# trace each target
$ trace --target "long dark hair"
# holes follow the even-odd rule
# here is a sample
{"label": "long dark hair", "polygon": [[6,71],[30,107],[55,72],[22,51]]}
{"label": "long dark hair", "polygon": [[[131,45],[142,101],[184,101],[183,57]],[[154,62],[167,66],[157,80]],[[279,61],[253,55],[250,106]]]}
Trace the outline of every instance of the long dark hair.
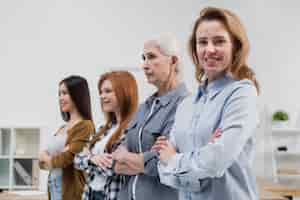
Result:
{"label": "long dark hair", "polygon": [[[82,77],[74,75],[65,78],[61,81],[60,81],[59,85],[64,84],[68,90],[70,96],[77,110],[82,117],[87,120],[92,120],[91,103],[89,89],[88,84],[86,79]],[[61,109],[61,114],[64,121],[69,121],[70,119],[70,113],[68,112],[64,112],[63,113]]]}

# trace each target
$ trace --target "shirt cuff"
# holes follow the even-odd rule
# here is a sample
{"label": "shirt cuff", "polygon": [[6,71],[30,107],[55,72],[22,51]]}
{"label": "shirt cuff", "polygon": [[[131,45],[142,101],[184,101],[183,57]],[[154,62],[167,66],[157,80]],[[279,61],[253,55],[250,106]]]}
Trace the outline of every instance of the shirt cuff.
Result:
{"label": "shirt cuff", "polygon": [[176,175],[175,174],[180,170],[179,167],[181,165],[179,165],[181,158],[184,155],[180,153],[176,153],[175,155],[170,158],[167,162],[160,161],[161,166],[164,170],[164,171],[168,173]]}
{"label": "shirt cuff", "polygon": [[152,160],[158,157],[158,153],[157,152],[147,151],[148,152],[144,152],[143,155],[144,162],[144,166],[145,168],[147,164]]}
{"label": "shirt cuff", "polygon": [[177,153],[176,155],[172,156],[167,162],[159,161],[157,167],[158,165],[158,169],[160,180],[160,182],[171,187],[179,189],[180,187],[180,185],[178,177],[176,177],[176,173],[177,165],[179,158]]}
{"label": "shirt cuff", "polygon": [[188,165],[187,166],[183,166],[181,165],[183,157],[183,153],[177,153],[177,154],[171,157],[168,161],[164,163],[160,160],[158,164],[158,169],[160,180],[160,182],[164,184],[178,189],[182,189],[182,188],[187,191],[195,192],[199,192],[201,188],[200,185],[200,180],[196,179],[190,177],[186,168]]}

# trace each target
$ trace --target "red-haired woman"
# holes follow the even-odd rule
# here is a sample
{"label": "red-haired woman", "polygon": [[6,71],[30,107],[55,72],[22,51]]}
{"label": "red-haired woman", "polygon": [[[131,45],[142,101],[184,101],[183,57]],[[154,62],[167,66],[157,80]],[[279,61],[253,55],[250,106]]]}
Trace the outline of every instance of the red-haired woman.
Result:
{"label": "red-haired woman", "polygon": [[88,174],[84,192],[82,198],[83,199],[91,200],[98,199],[96,200],[105,199],[116,199],[121,183],[121,176],[112,173],[112,170],[106,170],[112,167],[112,158],[110,153],[118,146],[123,137],[123,131],[127,126],[128,123],[137,109],[138,101],[137,83],[133,75],[126,71],[113,71],[103,74],[100,78],[98,85],[99,94],[101,99],[101,107],[106,119],[105,123],[91,139],[89,147],[79,154],[76,155],[74,160],[75,166],[78,169],[84,170]]}

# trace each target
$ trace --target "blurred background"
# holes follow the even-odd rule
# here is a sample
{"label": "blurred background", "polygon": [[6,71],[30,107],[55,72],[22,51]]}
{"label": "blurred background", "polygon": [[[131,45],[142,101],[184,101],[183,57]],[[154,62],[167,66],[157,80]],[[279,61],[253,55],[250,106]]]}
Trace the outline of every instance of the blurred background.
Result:
{"label": "blurred background", "polygon": [[[58,105],[58,84],[61,79],[72,74],[81,75],[88,79],[92,97],[93,115],[96,125],[104,119],[101,113],[97,87],[98,78],[103,72],[113,69],[126,69],[132,71],[138,79],[142,100],[153,91],[147,85],[140,68],[143,43],[146,39],[164,32],[173,32],[181,42],[184,61],[184,79],[192,92],[197,86],[194,76],[194,68],[187,53],[187,42],[195,19],[201,9],[207,6],[216,6],[232,10],[240,16],[246,28],[251,45],[249,64],[255,71],[261,86],[260,103],[262,122],[257,135],[262,162],[256,173],[263,175],[269,173],[270,179],[279,181],[279,160],[283,160],[284,166],[293,172],[287,182],[285,178],[281,182],[296,186],[298,175],[295,171],[299,166],[300,151],[296,148],[298,144],[298,122],[300,110],[300,86],[299,82],[300,66],[300,12],[299,14],[300,2],[295,0],[254,0],[250,1],[238,0],[187,0],[183,1],[175,0],[154,1],[138,0],[125,1],[117,0],[106,1],[102,0],[53,0],[49,1],[29,0],[2,0],[0,4],[0,138],[0,189],[36,188],[45,191],[47,174],[35,170],[37,150],[42,148],[47,141],[47,136],[53,133],[62,123]],[[288,124],[281,126],[273,127],[272,116],[276,110],[284,110],[289,116]],[[287,147],[288,156],[274,155],[281,146]]]}

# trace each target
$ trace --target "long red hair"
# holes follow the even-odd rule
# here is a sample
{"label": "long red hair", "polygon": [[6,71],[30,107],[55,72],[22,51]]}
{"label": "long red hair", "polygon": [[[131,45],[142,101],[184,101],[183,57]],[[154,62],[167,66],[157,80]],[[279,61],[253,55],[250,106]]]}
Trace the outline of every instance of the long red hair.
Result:
{"label": "long red hair", "polygon": [[[120,108],[121,121],[118,127],[112,135],[106,145],[106,150],[111,153],[113,144],[122,136],[124,130],[127,126],[133,115],[136,111],[138,106],[138,90],[137,83],[133,75],[127,71],[119,71],[113,71],[105,73],[100,76],[98,83],[98,91],[100,92],[102,85],[105,80],[109,80],[111,82],[113,91],[114,91],[117,99],[117,102]],[[90,148],[92,148],[97,141],[101,138],[103,134],[107,132],[112,126],[112,125],[116,123],[116,118],[115,113],[110,112],[108,113],[104,113],[106,121],[104,125],[98,132],[94,138],[91,142]],[[102,108],[102,102],[101,105]]]}

